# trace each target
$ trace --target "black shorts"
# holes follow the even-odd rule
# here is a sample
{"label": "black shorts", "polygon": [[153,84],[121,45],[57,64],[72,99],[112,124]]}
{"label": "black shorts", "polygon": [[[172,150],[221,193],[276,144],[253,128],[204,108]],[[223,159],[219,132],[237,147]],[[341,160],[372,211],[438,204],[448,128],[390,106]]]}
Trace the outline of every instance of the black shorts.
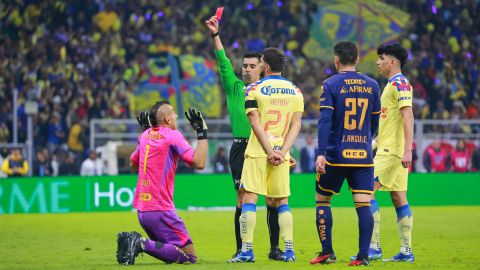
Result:
{"label": "black shorts", "polygon": [[244,156],[246,148],[248,143],[248,139],[244,138],[235,138],[230,151],[229,163],[230,165],[232,177],[234,184],[235,189],[238,190],[240,185],[241,176],[244,162]]}

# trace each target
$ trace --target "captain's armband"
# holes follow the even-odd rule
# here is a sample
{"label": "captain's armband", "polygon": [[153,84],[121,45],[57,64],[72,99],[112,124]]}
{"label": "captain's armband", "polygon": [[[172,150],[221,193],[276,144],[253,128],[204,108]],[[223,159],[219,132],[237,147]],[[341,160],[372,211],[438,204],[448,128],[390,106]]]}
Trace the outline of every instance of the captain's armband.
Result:
{"label": "captain's armband", "polygon": [[258,105],[256,100],[248,100],[246,101],[245,102],[245,109],[256,108],[258,108]]}

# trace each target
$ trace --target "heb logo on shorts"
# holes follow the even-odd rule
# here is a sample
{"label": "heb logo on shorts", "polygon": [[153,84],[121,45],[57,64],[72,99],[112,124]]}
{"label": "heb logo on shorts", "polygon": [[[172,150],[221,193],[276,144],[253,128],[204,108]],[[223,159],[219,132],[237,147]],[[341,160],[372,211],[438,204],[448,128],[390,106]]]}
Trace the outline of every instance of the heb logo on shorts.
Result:
{"label": "heb logo on shorts", "polygon": [[296,89],[288,88],[278,88],[272,87],[269,85],[270,86],[265,86],[261,88],[261,93],[264,95],[270,96],[273,94],[283,94],[292,95],[296,95],[295,90]]}
{"label": "heb logo on shorts", "polygon": [[367,158],[367,154],[366,150],[360,149],[345,149],[342,151],[342,155],[344,158],[355,159],[363,159]]}

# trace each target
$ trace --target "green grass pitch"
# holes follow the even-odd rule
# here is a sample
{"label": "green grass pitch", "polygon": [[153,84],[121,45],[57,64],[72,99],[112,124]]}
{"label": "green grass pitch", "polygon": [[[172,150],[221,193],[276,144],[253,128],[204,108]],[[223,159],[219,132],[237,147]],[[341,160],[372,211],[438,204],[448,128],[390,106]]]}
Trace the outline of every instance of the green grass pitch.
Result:
{"label": "green grass pitch", "polygon": [[[115,261],[116,239],[117,232],[135,230],[145,235],[139,225],[134,212],[120,213],[100,213],[9,215],[0,216],[1,239],[0,244],[0,269],[125,269],[126,266],[118,266]],[[333,207],[334,225],[333,231],[334,247],[338,259],[336,264],[327,266],[319,265],[311,266],[308,262],[320,248],[314,222],[314,209],[293,209],[295,246],[297,262],[289,263],[269,261],[267,257],[269,246],[265,210],[258,210],[256,231],[254,237],[254,249],[257,261],[252,264],[228,264],[224,261],[230,258],[234,250],[233,221],[233,212],[223,211],[192,212],[180,211],[179,214],[184,220],[196,246],[200,262],[196,265],[167,265],[147,255],[137,257],[136,264],[127,268],[136,269],[311,269],[317,268],[332,269],[347,269],[348,257],[357,253],[357,219],[354,208],[337,208]],[[369,268],[376,269],[480,269],[478,255],[480,240],[480,206],[459,206],[455,207],[416,207],[412,209],[414,216],[413,247],[416,263],[395,263],[373,262]],[[382,207],[381,237],[384,256],[390,256],[398,252],[399,244],[394,209],[390,207]]]}

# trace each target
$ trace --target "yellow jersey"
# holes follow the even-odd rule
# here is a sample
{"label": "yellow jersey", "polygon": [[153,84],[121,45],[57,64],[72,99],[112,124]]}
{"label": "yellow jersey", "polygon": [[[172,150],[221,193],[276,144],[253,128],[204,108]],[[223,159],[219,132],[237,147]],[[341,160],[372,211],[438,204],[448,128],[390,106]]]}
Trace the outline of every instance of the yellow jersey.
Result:
{"label": "yellow jersey", "polygon": [[[302,92],[292,82],[280,76],[268,76],[246,87],[246,93],[245,106],[247,115],[250,111],[258,110],[260,117],[260,124],[266,132],[272,148],[280,150],[290,129],[290,125],[294,112],[303,112],[304,108],[304,102]],[[245,156],[254,157],[268,157],[252,130],[250,135],[248,144],[245,152]],[[286,154],[285,161],[290,158],[289,153]]]}
{"label": "yellow jersey", "polygon": [[385,87],[381,96],[381,112],[380,116],[378,142],[377,155],[394,155],[401,158],[403,155],[405,143],[403,120],[400,111],[400,109],[407,106],[411,107],[413,95],[412,94],[413,88],[403,74],[399,73],[390,79]]}

